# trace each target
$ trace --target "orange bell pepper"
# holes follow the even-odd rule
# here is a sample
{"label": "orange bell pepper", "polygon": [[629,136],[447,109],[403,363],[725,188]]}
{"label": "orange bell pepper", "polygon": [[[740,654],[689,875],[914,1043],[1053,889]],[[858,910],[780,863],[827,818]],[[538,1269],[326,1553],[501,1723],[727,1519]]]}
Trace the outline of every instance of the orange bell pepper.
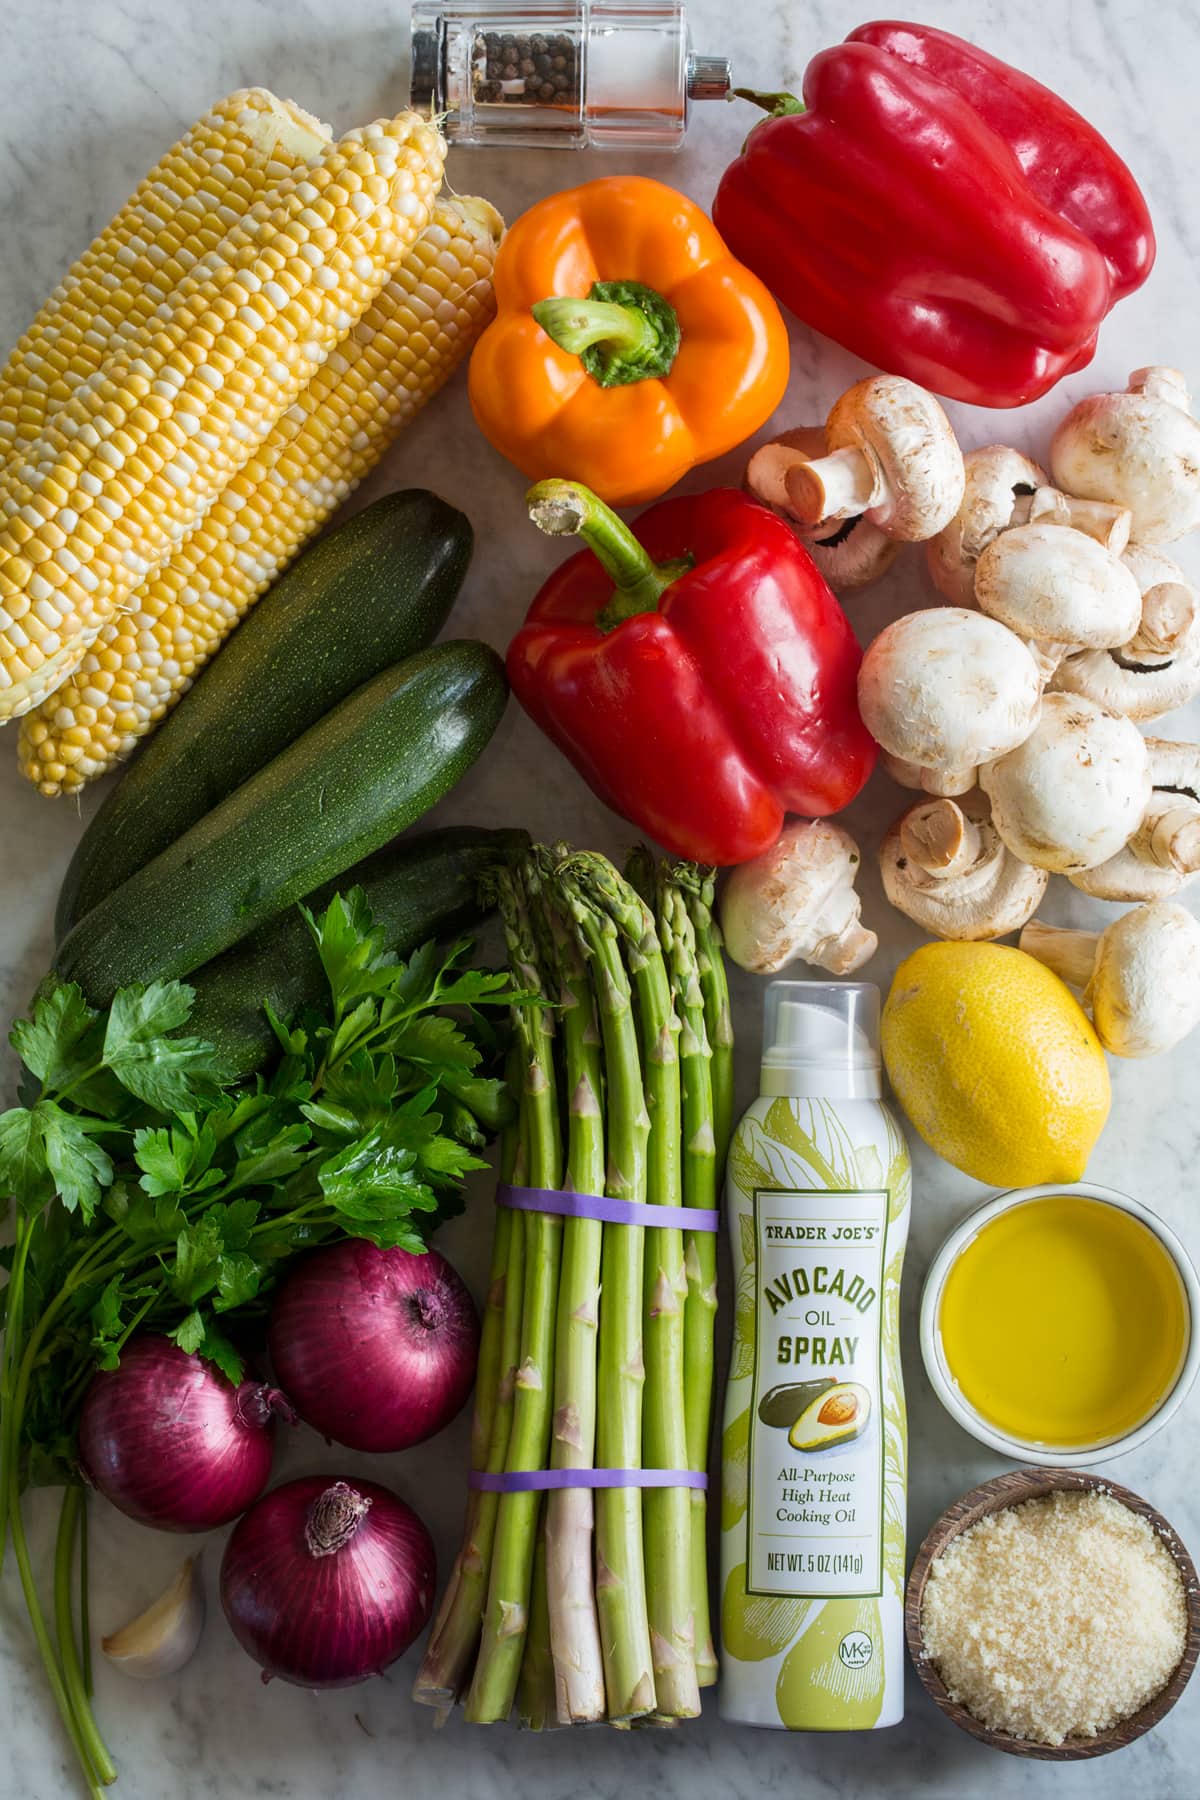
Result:
{"label": "orange bell pepper", "polygon": [[787,331],[778,308],[760,279],[733,258],[702,209],[672,188],[643,177],[613,175],[552,196],[529,209],[507,233],[493,275],[498,315],[476,344],[469,370],[469,396],[478,425],[491,444],[533,480],[555,475],[581,481],[612,505],[636,504],[659,496],[693,467],[733,449],[761,426],[785,393],[789,366]]}

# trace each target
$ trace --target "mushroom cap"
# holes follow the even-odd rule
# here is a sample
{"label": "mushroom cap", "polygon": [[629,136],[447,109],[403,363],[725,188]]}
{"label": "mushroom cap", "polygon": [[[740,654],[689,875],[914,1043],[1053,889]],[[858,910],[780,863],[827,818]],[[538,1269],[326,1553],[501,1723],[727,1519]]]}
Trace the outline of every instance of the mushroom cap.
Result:
{"label": "mushroom cap", "polygon": [[1131,534],[1134,541],[1156,543],[1176,540],[1200,525],[1200,424],[1183,408],[1156,391],[1097,394],[1078,403],[1060,424],[1051,443],[1050,460],[1055,483],[1073,496],[1109,501],[1128,509],[1132,516]]}
{"label": "mushroom cap", "polygon": [[887,537],[865,514],[827,525],[828,536],[816,535],[820,528],[803,528],[799,534],[807,550],[829,586],[838,594],[858,591],[872,584],[886,573],[902,549],[902,541]]}
{"label": "mushroom cap", "polygon": [[903,616],[886,627],[866,650],[858,677],[859,708],[869,731],[891,756],[924,770],[968,771],[1018,745],[1037,723],[1041,685],[1036,665],[1026,646],[1002,624],[968,609],[938,607]]}
{"label": "mushroom cap", "polygon": [[991,800],[994,825],[1011,851],[1023,861],[1061,874],[1093,867],[1116,855],[1141,823],[1151,793],[1151,778],[1145,741],[1130,720],[1074,695],[1046,694],[1037,727],[1023,743],[981,768],[979,780]]}
{"label": "mushroom cap", "polygon": [[1186,704],[1200,692],[1200,599],[1186,573],[1159,549],[1146,545],[1131,546],[1121,559],[1139,586],[1144,614],[1155,607],[1164,614],[1190,620],[1179,629],[1170,653],[1161,655],[1128,646],[1071,653],[1056,669],[1049,684],[1052,690],[1077,694],[1137,721],[1152,721]]}
{"label": "mushroom cap", "polygon": [[1196,877],[1145,861],[1126,845],[1113,857],[1091,869],[1073,872],[1067,877],[1073,886],[1090,897],[1108,902],[1129,904],[1169,898],[1190,884]]}
{"label": "mushroom cap", "polygon": [[981,853],[963,873],[949,877],[923,869],[906,855],[901,835],[906,821],[927,803],[919,801],[889,827],[880,847],[879,858],[883,886],[889,902],[930,934],[945,940],[976,941],[996,939],[1020,928],[1032,917],[1046,891],[1050,873],[1021,862],[1009,852],[992,825],[987,797],[977,789],[959,799],[958,806],[984,838]]}
{"label": "mushroom cap", "polygon": [[1099,939],[1093,971],[1085,997],[1101,1042],[1115,1054],[1127,1057],[1153,1056],[1176,1046],[1200,1021],[1200,924],[1186,908],[1170,901],[1157,901],[1129,911],[1107,928]]}
{"label": "mushroom cap", "polygon": [[837,973],[847,973],[867,960],[877,946],[877,938],[857,924],[861,903],[853,885],[862,861],[856,842],[843,828],[827,819],[790,821],[772,847],[757,858],[732,870],[721,895],[721,923],[729,956],[741,967],[755,973],[774,973],[797,960],[817,961]]}
{"label": "mushroom cap", "polygon": [[974,604],[975,564],[989,543],[1012,524],[1016,498],[1023,494],[1031,495],[1048,480],[1040,466],[1013,448],[996,445],[970,451],[964,457],[964,494],[955,516],[925,546],[930,575],[937,589],[956,606],[968,607]]}
{"label": "mushroom cap", "polygon": [[962,501],[964,485],[963,457],[948,418],[935,397],[905,378],[879,374],[856,383],[838,399],[825,422],[828,450],[860,448],[885,488],[887,497],[867,510],[866,517],[892,537],[907,541],[924,541],[939,531],[954,517]]}
{"label": "mushroom cap", "polygon": [[1143,599],[1133,572],[1092,537],[1063,525],[1034,523],[1016,526],[998,535],[979,555],[975,575],[975,596],[981,610],[1026,638],[1084,647],[1106,647],[1127,644],[1139,627]]}

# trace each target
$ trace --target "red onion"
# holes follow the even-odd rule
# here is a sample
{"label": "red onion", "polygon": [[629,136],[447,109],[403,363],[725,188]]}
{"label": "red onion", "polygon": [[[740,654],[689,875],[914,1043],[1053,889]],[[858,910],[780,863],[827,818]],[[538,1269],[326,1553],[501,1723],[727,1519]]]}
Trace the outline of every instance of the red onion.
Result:
{"label": "red onion", "polygon": [[389,1490],[371,1481],[312,1476],[289,1481],[263,1497],[245,1514],[231,1534],[221,1566],[220,1589],[224,1613],[240,1645],[264,1670],[264,1681],[273,1676],[310,1688],[347,1686],[383,1671],[412,1644],[430,1619],[436,1580],[435,1552],[430,1535],[414,1511]]}
{"label": "red onion", "polygon": [[355,1237],[312,1253],[286,1281],[272,1310],[269,1341],[276,1374],[303,1419],[328,1438],[359,1451],[395,1452],[425,1440],[446,1425],[462,1408],[473,1383],[480,1328],[472,1299],[457,1272],[435,1250],[416,1255],[399,1248],[382,1249]]}
{"label": "red onion", "polygon": [[295,1424],[295,1415],[280,1391],[249,1379],[235,1387],[214,1365],[184,1351],[164,1336],[146,1334],[133,1339],[123,1348],[118,1369],[97,1373],[85,1396],[79,1430],[79,1458],[84,1474],[103,1495],[128,1516],[149,1526],[184,1532],[203,1532],[235,1519],[265,1488],[272,1463],[275,1413]]}

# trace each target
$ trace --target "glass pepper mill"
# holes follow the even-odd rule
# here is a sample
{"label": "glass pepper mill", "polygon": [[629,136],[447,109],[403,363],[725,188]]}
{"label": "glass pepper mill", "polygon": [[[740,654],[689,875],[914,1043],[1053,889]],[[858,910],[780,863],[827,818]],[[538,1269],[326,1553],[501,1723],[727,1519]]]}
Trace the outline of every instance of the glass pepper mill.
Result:
{"label": "glass pepper mill", "polygon": [[627,0],[527,0],[524,5],[488,0],[458,5],[418,0],[412,11],[412,105],[422,112],[444,117],[443,130],[451,145],[676,150],[682,145],[692,100],[725,98],[731,86],[728,60],[697,55],[691,50],[682,0],[636,5]]}

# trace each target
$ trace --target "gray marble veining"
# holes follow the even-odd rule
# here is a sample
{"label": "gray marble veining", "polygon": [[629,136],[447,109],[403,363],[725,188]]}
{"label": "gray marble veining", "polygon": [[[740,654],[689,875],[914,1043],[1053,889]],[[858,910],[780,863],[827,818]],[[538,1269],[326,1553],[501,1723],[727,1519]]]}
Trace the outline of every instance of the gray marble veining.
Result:
{"label": "gray marble veining", "polygon": [[[853,1800],[878,1792],[953,1800],[1032,1800],[1052,1795],[1183,1800],[1199,1791],[1200,1683],[1152,1737],[1102,1763],[1062,1767],[1000,1758],[944,1723],[914,1684],[905,1725],[886,1734],[801,1739],[722,1727],[713,1714],[678,1732],[535,1737],[452,1724],[442,1731],[406,1697],[414,1656],[372,1685],[317,1697],[275,1683],[265,1690],[228,1635],[214,1600],[220,1539],[205,1550],[211,1613],[200,1654],[180,1677],[142,1688],[100,1667],[98,1702],[129,1800],[379,1800],[402,1789],[472,1800],[669,1795],[736,1800],[795,1794]],[[245,82],[265,83],[343,127],[399,105],[405,92],[406,10],[399,0],[354,0],[278,7],[261,0],[7,0],[0,105],[5,253],[0,282],[0,345],[13,339],[61,273],[169,141],[215,96]],[[1104,327],[1096,363],[1038,406],[1006,417],[953,407],[965,444],[1006,439],[1036,452],[1065,404],[1151,360],[1176,364],[1200,381],[1194,317],[1200,258],[1200,214],[1195,205],[1200,16],[1194,0],[1145,8],[1135,0],[922,0],[921,16],[972,35],[1064,91],[1123,147],[1149,194],[1160,235],[1156,274]],[[522,481],[474,432],[461,378],[399,443],[359,500],[407,483],[426,482],[467,507],[479,547],[453,626],[503,647],[557,550],[523,521]],[[1114,1114],[1088,1172],[1156,1206],[1200,1254],[1196,1206],[1198,1042],[1160,1062],[1116,1066]],[[928,1390],[914,1346],[921,1277],[945,1231],[983,1191],[917,1147],[913,1238],[906,1275],[906,1338],[912,1449],[911,1544],[950,1499],[1004,1466],[951,1424]],[[81,826],[73,804],[41,801],[15,772],[10,731],[0,769],[0,1010],[19,1010],[47,962],[55,887]],[[512,708],[490,754],[439,813],[444,820],[512,822],[616,852],[627,836]],[[55,1800],[77,1788],[36,1660],[10,1565],[0,1587],[0,1798]],[[714,0],[694,0],[692,33],[699,49],[735,56],[738,82],[772,88],[797,84],[808,55],[860,22],[860,0],[751,1],[736,12]],[[359,1466],[396,1486],[428,1520],[447,1567],[460,1523],[467,1429],[462,1421],[429,1447],[400,1458],[354,1459],[297,1432],[280,1455],[280,1472]],[[93,1508],[94,1627],[109,1631],[165,1584],[187,1545],[136,1529],[100,1503]],[[449,176],[459,191],[484,190],[511,218],[544,192],[629,165],[605,157],[472,152],[453,155]],[[1199,1393],[1171,1427],[1137,1453],[1107,1465],[1113,1477],[1143,1491],[1200,1547],[1195,1451]],[[750,122],[745,108],[701,108],[682,156],[642,160],[642,171],[682,186],[704,205]],[[792,387],[780,424],[817,419],[860,368],[850,356],[795,326]],[[929,593],[918,557],[851,608],[863,638]],[[480,1291],[491,1229],[486,1187],[442,1244]],[[888,909],[868,872],[865,911],[884,941],[870,974],[883,985],[918,935]],[[880,776],[849,814],[867,863],[901,796]],[[759,1036],[759,989],[748,977],[736,983],[741,1085],[749,1097]],[[1063,886],[1046,910],[1061,922],[1101,921],[1106,911]],[[692,476],[691,489],[740,476],[737,455]],[[50,1533],[34,1502],[35,1550],[45,1575]],[[1166,732],[1184,738],[1198,721],[1177,715]],[[1179,553],[1200,574],[1194,544]]]}

